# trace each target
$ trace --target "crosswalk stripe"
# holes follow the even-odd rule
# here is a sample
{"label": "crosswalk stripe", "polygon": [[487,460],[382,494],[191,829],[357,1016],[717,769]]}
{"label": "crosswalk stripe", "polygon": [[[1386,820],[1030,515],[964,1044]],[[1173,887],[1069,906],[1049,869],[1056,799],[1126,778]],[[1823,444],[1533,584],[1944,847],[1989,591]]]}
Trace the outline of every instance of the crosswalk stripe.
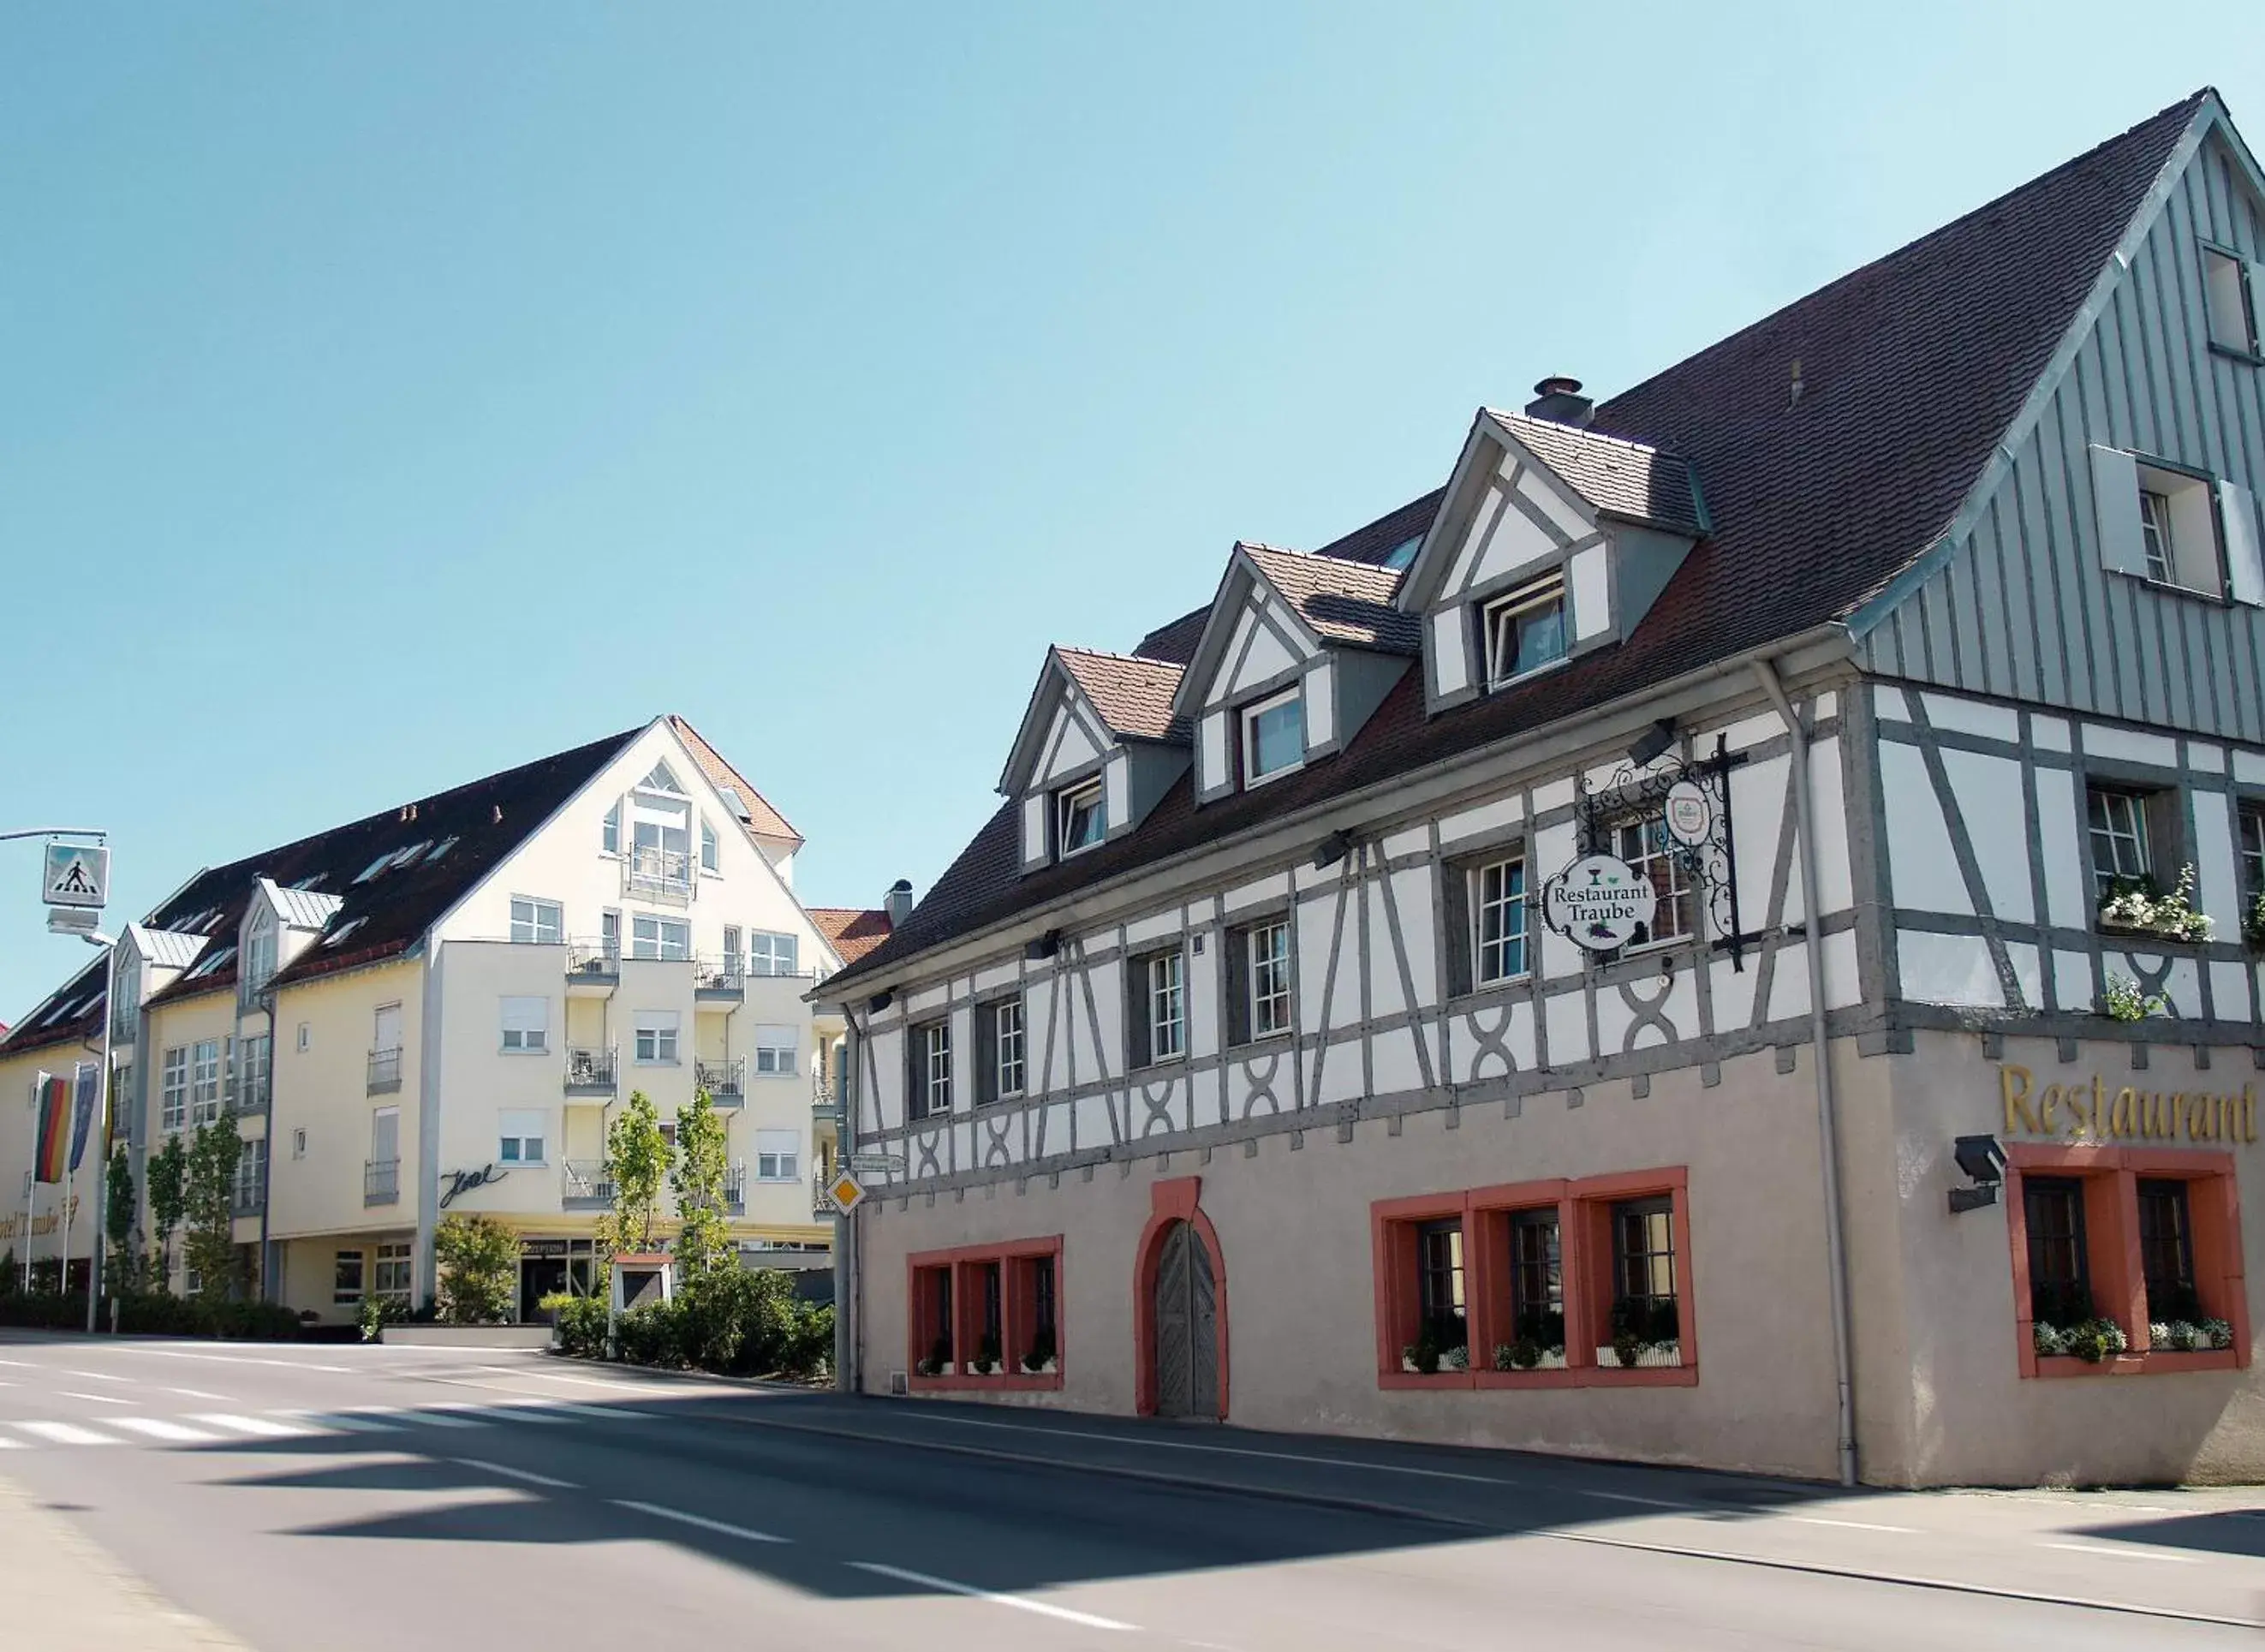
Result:
{"label": "crosswalk stripe", "polygon": [[16,1427],[56,1444],[76,1445],[106,1445],[118,1443],[110,1437],[71,1423],[54,1422],[27,1422],[15,1423]]}
{"label": "crosswalk stripe", "polygon": [[573,1416],[606,1421],[630,1420],[635,1421],[650,1420],[650,1414],[622,1408],[589,1406],[569,1402],[557,1402],[547,1408],[551,1411]]}
{"label": "crosswalk stripe", "polygon": [[534,1406],[497,1405],[481,1408],[481,1414],[503,1420],[549,1426],[566,1425],[567,1418],[545,1415],[543,1410]]}
{"label": "crosswalk stripe", "polygon": [[0,1450],[15,1449],[25,1449],[24,1442],[0,1435]]}
{"label": "crosswalk stripe", "polygon": [[157,1439],[182,1443],[208,1442],[216,1437],[210,1433],[168,1419],[135,1417],[113,1417],[106,1419],[112,1425]]}
{"label": "crosswalk stripe", "polygon": [[488,1418],[461,1415],[453,1412],[426,1408],[414,1408],[399,1413],[403,1421],[414,1424],[457,1429],[473,1429],[489,1426]]}
{"label": "crosswalk stripe", "polygon": [[400,1423],[390,1417],[353,1413],[330,1412],[305,1412],[294,1414],[311,1426],[348,1432],[386,1433],[399,1431]]}
{"label": "crosswalk stripe", "polygon": [[301,1424],[283,1422],[273,1418],[235,1414],[196,1414],[193,1420],[252,1437],[274,1438],[304,1437],[321,1431]]}

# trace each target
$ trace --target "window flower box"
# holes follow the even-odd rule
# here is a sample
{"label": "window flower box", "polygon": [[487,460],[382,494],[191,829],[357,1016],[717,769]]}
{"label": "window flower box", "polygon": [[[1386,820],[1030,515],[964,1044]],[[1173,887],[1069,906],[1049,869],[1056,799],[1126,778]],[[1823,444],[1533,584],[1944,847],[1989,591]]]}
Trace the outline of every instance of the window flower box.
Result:
{"label": "window flower box", "polygon": [[2098,927],[2105,933],[2146,936],[2170,941],[2199,943],[2212,939],[2213,920],[2193,908],[2194,869],[2190,864],[2182,868],[2176,886],[2166,895],[2151,878],[2116,878],[2097,911]]}
{"label": "window flower box", "polygon": [[1566,1351],[1562,1343],[1546,1347],[1531,1339],[1522,1339],[1518,1342],[1499,1345],[1495,1350],[1493,1368],[1497,1372],[1518,1372],[1565,1369],[1567,1365]]}
{"label": "window flower box", "polygon": [[1632,1343],[1623,1339],[1598,1348],[1595,1355],[1596,1364],[1602,1368],[1658,1369],[1679,1367],[1683,1363],[1679,1342],[1671,1340],[1645,1343]]}

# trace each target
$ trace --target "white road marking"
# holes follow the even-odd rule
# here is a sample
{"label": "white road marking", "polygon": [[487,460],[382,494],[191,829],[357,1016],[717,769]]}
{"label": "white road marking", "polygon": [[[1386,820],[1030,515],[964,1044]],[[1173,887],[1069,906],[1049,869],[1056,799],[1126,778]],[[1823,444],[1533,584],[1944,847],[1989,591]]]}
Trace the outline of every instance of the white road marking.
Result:
{"label": "white road marking", "polygon": [[562,1489],[580,1489],[573,1483],[527,1470],[481,1459],[455,1459],[460,1464],[510,1479],[544,1488]]}
{"label": "white road marking", "polygon": [[848,1561],[850,1568],[970,1598],[978,1599],[1096,1629],[1113,1631],[1134,1631],[1137,1626],[1014,1595],[981,1589],[929,1575],[875,1562]]}
{"label": "white road marking", "polygon": [[232,1397],[193,1388],[167,1386],[164,1388],[164,1392],[178,1395],[225,1403],[234,1403]]}
{"label": "white road marking", "polygon": [[67,1369],[59,1373],[84,1379],[121,1384],[131,1384],[135,1379],[102,1372]]}
{"label": "white road marking", "polygon": [[117,1406],[127,1406],[131,1401],[106,1395],[78,1391],[59,1390],[55,1392],[63,1397],[77,1398],[90,1402]]}
{"label": "white road marking", "polygon": [[330,1365],[265,1357],[205,1353],[185,1350],[129,1346],[120,1348],[117,1351],[156,1357],[274,1367],[303,1372],[338,1374],[352,1374],[352,1368]]}
{"label": "white road marking", "polygon": [[50,1422],[17,1422],[14,1426],[53,1443],[73,1445],[106,1445],[119,1443],[109,1437],[70,1423]]}
{"label": "white road marking", "polygon": [[1686,1502],[1651,1498],[1639,1496],[1585,1488],[1569,1487],[1562,1488],[1575,1495],[1628,1504],[1665,1509],[1686,1512],[1697,1511],[1705,1505]]}
{"label": "white road marking", "polygon": [[504,1420],[533,1423],[548,1426],[569,1426],[568,1418],[547,1415],[536,1404],[496,1404],[478,1408],[480,1414]]}
{"label": "white road marking", "polygon": [[2188,1564],[2203,1564],[2200,1557],[2104,1546],[2067,1542],[2047,1542],[2042,1546],[2061,1551],[2125,1559]]}
{"label": "white road marking", "polygon": [[[502,1368],[483,1367],[483,1371],[521,1377],[530,1377],[543,1380],[651,1394],[663,1386],[648,1382],[629,1382],[601,1379],[560,1372],[513,1371]],[[702,1388],[702,1394],[714,1393],[711,1389]]]}
{"label": "white road marking", "polygon": [[210,1433],[167,1419],[157,1418],[125,1417],[110,1419],[112,1425],[161,1440],[182,1443],[208,1442],[216,1437]]}
{"label": "white road marking", "polygon": [[[1087,1439],[1156,1449],[1252,1458],[1291,1463],[1353,1468],[1409,1476],[1511,1488],[1523,1487],[1527,1481],[1502,1476],[1474,1474],[1420,1467],[1179,1441],[1124,1437],[1096,1431],[1038,1427],[940,1415],[929,1420],[965,1427],[1069,1438]],[[885,1443],[904,1443],[903,1438],[891,1439],[872,1436]]]}
{"label": "white road marking", "polygon": [[1918,1529],[1907,1526],[1841,1519],[1815,1516],[1787,1515],[1781,1517],[1795,1523],[1821,1526],[1887,1533],[1913,1534]]}
{"label": "white road marking", "polygon": [[320,1431],[302,1424],[280,1421],[270,1417],[236,1414],[197,1414],[193,1420],[252,1437],[275,1438],[307,1437]]}
{"label": "white road marking", "polygon": [[551,1411],[574,1416],[600,1420],[652,1420],[650,1414],[617,1408],[598,1407],[560,1401],[550,1403],[547,1408]]}
{"label": "white road marking", "polygon": [[614,1499],[615,1505],[643,1513],[654,1517],[674,1522],[753,1542],[780,1544],[789,1543],[790,1539],[672,1509],[639,1501]]}
{"label": "white road marking", "polygon": [[399,1424],[392,1421],[361,1414],[348,1412],[295,1411],[283,1414],[298,1417],[312,1427],[349,1432],[374,1433],[399,1431]]}
{"label": "white road marking", "polygon": [[0,1435],[0,1450],[18,1449],[24,1449],[24,1442]]}
{"label": "white road marking", "polygon": [[30,1362],[0,1358],[0,1366],[26,1369],[40,1369],[37,1365]]}

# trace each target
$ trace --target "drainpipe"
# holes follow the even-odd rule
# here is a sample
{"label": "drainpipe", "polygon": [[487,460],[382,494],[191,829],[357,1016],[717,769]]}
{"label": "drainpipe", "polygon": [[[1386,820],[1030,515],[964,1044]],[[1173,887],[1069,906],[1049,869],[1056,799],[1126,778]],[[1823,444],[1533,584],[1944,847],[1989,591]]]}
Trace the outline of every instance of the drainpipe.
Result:
{"label": "drainpipe", "polygon": [[1842,1198],[1839,1175],[1836,1108],[1830,1059],[1821,924],[1817,909],[1818,881],[1809,745],[1805,728],[1788,697],[1772,659],[1764,657],[1752,661],[1753,673],[1788,731],[1808,940],[1804,949],[1810,1005],[1810,1026],[1826,1219],[1826,1241],[1837,1391],[1838,1452],[1840,1484],[1854,1487],[1858,1478],[1851,1334]]}

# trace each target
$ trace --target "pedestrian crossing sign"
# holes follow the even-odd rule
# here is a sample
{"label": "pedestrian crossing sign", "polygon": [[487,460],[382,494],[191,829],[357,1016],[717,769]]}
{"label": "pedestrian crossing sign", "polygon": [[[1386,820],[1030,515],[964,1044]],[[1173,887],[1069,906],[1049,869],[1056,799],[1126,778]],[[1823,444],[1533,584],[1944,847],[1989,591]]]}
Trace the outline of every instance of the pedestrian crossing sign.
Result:
{"label": "pedestrian crossing sign", "polygon": [[865,1190],[856,1178],[846,1170],[838,1173],[827,1190],[842,1214],[850,1213],[866,1196]]}
{"label": "pedestrian crossing sign", "polygon": [[52,906],[101,909],[106,903],[109,850],[104,846],[50,841],[46,844],[43,871],[43,903]]}

